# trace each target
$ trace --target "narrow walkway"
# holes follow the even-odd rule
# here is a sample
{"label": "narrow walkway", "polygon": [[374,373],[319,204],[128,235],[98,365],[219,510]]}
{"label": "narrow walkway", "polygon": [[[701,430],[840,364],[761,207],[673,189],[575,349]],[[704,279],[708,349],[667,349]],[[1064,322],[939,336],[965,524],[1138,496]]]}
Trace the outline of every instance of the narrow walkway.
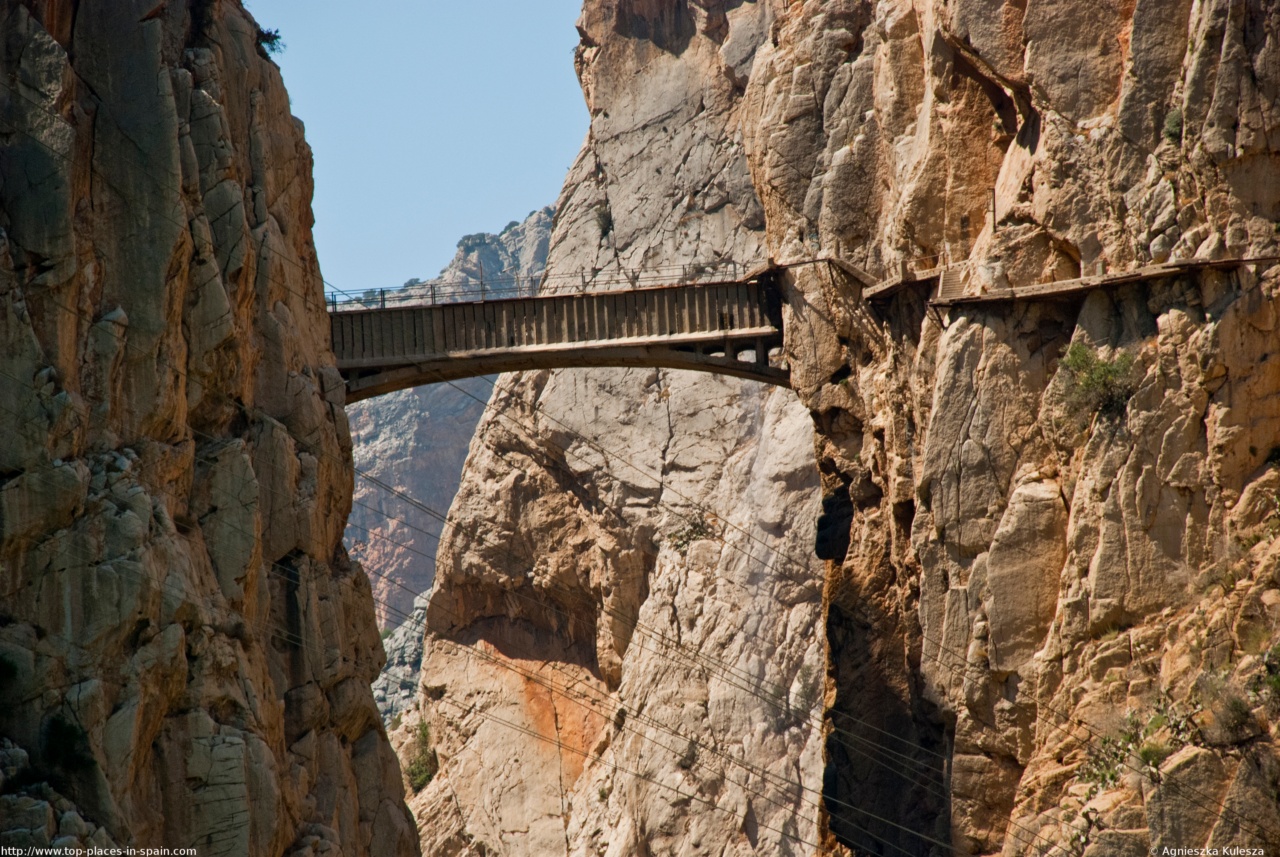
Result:
{"label": "narrow walkway", "polygon": [[365,300],[334,306],[330,314],[332,346],[347,384],[348,403],[418,385],[508,371],[577,367],[662,367],[708,372],[790,387],[789,370],[770,364],[769,353],[784,346],[782,297],[775,278],[780,270],[829,262],[862,283],[864,300],[876,304],[915,284],[937,281],[929,306],[941,308],[1065,297],[1105,288],[1172,277],[1204,269],[1227,269],[1255,263],[1280,261],[1280,256],[1214,260],[1196,259],[1150,266],[1124,272],[1016,287],[974,295],[966,294],[968,263],[913,271],[905,263],[895,277],[879,282],[845,261],[829,258],[760,268],[737,280],[566,294],[539,295],[417,306],[385,307],[385,294],[372,309]]}
{"label": "narrow walkway", "polygon": [[769,271],[745,281],[693,284],[601,292],[539,296],[397,308],[339,309],[330,313],[332,346],[347,386],[348,403],[423,384],[508,371],[550,368],[606,366],[643,366],[687,369],[746,378],[789,387],[789,371],[769,365],[769,352],[783,345],[781,301]]}
{"label": "narrow walkway", "polygon": [[1280,255],[1213,260],[1193,259],[1147,266],[1129,271],[1021,286],[973,295],[965,294],[967,264],[932,268],[914,272],[904,270],[902,274],[864,289],[863,298],[869,302],[883,302],[907,287],[918,283],[936,281],[937,286],[928,304],[941,308],[1022,300],[1050,299],[1083,293],[1098,289],[1173,277],[1204,269],[1228,269],[1256,263],[1280,261]]}

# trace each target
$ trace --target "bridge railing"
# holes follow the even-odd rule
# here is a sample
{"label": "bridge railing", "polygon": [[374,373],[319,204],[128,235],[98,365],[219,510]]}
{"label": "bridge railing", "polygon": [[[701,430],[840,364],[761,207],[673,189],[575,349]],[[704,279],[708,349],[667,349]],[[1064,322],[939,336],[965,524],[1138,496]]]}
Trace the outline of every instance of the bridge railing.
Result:
{"label": "bridge railing", "polygon": [[608,287],[611,291],[620,286],[633,289],[667,285],[689,285],[739,281],[749,269],[736,262],[725,263],[657,266],[639,271],[621,271],[606,276],[590,275],[583,271],[572,274],[507,277],[424,282],[392,289],[370,289],[358,294],[335,292],[328,295],[329,311],[336,312],[368,310],[531,297],[543,294],[583,293]]}

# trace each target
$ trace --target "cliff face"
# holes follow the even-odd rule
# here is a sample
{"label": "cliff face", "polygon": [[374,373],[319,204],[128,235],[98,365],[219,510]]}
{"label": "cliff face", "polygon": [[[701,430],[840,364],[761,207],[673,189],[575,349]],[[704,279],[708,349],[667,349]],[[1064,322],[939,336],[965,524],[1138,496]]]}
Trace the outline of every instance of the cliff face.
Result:
{"label": "cliff face", "polygon": [[310,232],[310,154],[257,26],[237,2],[8,2],[0,3],[0,229],[0,591],[0,755],[0,838],[8,845],[83,844],[197,848],[201,854],[416,854],[397,769],[368,686],[382,663],[368,582],[341,547],[352,481],[342,388],[329,350],[323,291]]}
{"label": "cliff face", "polygon": [[[440,772],[412,801],[427,853],[664,853],[706,847],[729,853],[794,849],[796,841],[816,841],[821,776],[821,570],[808,545],[818,500],[809,417],[792,394],[743,382],[667,371],[576,370],[502,376],[473,442],[425,613],[426,634],[419,705],[394,737],[405,760],[433,753]],[[763,219],[736,126],[739,94],[712,42],[697,37],[675,52],[644,37],[619,37],[609,13],[590,4],[582,22],[588,47],[579,60],[594,124],[557,205],[546,286],[609,288],[629,272],[701,270],[736,261],[743,271],[763,256]],[[737,46],[740,69],[765,31],[761,9],[746,5],[731,18],[755,34]],[[655,32],[654,38],[682,40],[681,32]],[[639,12],[625,22],[649,28]]]}
{"label": "cliff face", "polygon": [[[867,768],[834,735],[828,745],[830,829],[845,843],[870,849],[880,839],[922,854],[926,845],[899,830],[840,811],[835,798],[979,853],[1080,848],[1099,854],[1137,853],[1147,848],[1280,842],[1274,740],[1268,737],[1280,700],[1266,682],[1277,637],[1274,501],[1279,378],[1271,364],[1277,271],[1264,264],[1227,274],[1207,273],[1066,299],[926,312],[923,290],[901,294],[880,311],[859,302],[857,287],[802,268],[791,284],[793,377],[819,428],[824,488],[852,508],[849,551],[826,575],[834,725],[847,713],[917,743],[915,776]],[[1007,4],[796,4],[779,17],[747,88],[747,148],[764,204],[771,252],[782,261],[835,252],[878,274],[919,256],[969,261],[967,289],[977,292],[1180,258],[1275,254],[1280,207],[1274,104],[1280,82],[1272,3]],[[984,208],[993,187],[996,229]]]}
{"label": "cliff face", "polygon": [[[357,474],[353,505],[345,540],[354,558],[370,571],[380,626],[391,629],[403,623],[413,608],[415,596],[431,587],[434,575],[434,560],[445,514],[455,494],[466,452],[492,387],[482,378],[406,390],[353,404],[348,409]],[[471,234],[460,240],[455,258],[432,281],[410,281],[403,289],[388,295],[388,300],[433,293],[439,301],[477,299],[481,282],[501,295],[519,287],[527,290],[544,272],[553,212],[550,207],[533,212],[521,223],[512,223],[499,234]],[[374,479],[412,498],[413,503],[377,484]]]}
{"label": "cliff face", "polygon": [[[447,542],[430,606],[421,703],[441,771],[414,804],[430,848],[516,853],[656,853],[812,851],[927,854],[942,841],[960,853],[1124,855],[1167,847],[1280,844],[1276,726],[1280,713],[1280,599],[1276,554],[1280,380],[1273,351],[1279,270],[1267,263],[1043,300],[930,310],[928,285],[907,287],[878,309],[861,300],[861,284],[825,266],[796,267],[786,277],[788,358],[798,398],[669,373],[571,372],[504,377],[471,453],[454,513],[474,529]],[[956,266],[970,294],[1183,258],[1275,255],[1280,218],[1277,5],[1264,0],[1097,3],[979,0],[659,3],[587,0],[577,65],[594,120],[561,199],[549,267],[594,276],[663,264],[801,262],[833,254],[885,279],[908,267]],[[820,738],[799,718],[768,715],[768,690],[803,701],[805,665],[824,657],[826,726]],[[816,509],[809,467],[793,459],[810,416],[821,479],[823,569],[807,566]],[[762,483],[787,490],[752,508]],[[735,469],[735,450],[753,450],[751,471]],[[679,523],[698,505],[715,521]]]}

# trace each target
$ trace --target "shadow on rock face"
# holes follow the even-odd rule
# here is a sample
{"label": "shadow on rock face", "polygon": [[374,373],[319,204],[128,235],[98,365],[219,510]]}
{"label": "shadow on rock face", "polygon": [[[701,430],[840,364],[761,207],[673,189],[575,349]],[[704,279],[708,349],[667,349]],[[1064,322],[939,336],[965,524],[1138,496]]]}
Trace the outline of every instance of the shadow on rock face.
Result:
{"label": "shadow on rock face", "polygon": [[817,521],[815,540],[815,555],[820,559],[841,562],[845,559],[850,545],[850,529],[852,524],[854,507],[849,492],[849,488],[846,484],[822,498],[822,512]]}
{"label": "shadow on rock face", "polygon": [[687,48],[696,32],[696,25],[686,0],[679,0],[673,3],[668,0],[624,0],[619,5],[614,26],[615,32],[626,38],[648,40],[662,50],[679,56]]}

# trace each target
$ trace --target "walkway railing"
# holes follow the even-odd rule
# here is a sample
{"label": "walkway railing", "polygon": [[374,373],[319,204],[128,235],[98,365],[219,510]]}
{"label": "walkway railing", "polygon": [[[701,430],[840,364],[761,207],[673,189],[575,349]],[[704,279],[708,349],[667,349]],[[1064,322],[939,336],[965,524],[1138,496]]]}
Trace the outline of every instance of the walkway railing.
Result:
{"label": "walkway railing", "polygon": [[358,294],[335,292],[328,295],[329,311],[334,312],[355,311],[533,297],[540,295],[586,293],[593,291],[615,290],[619,287],[638,289],[672,285],[698,285],[739,282],[749,269],[736,262],[720,262],[708,264],[656,266],[639,271],[621,271],[604,277],[583,271],[560,275],[543,274],[526,277],[510,276],[429,281],[392,289],[371,289]]}

